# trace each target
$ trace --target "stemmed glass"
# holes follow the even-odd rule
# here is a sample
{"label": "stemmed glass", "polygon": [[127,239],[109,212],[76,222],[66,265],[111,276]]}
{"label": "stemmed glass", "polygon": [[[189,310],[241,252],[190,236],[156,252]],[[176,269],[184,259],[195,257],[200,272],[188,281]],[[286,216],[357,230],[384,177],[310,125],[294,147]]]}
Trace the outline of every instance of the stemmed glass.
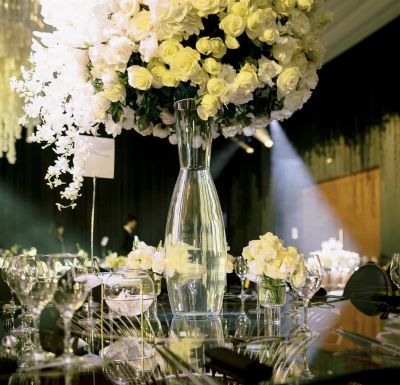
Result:
{"label": "stemmed glass", "polygon": [[318,290],[321,287],[323,274],[322,266],[319,259],[318,255],[310,254],[304,257],[304,265],[299,264],[298,272],[290,277],[290,282],[293,289],[303,301],[304,317],[303,324],[298,331],[310,334],[312,334],[308,326],[308,321],[307,319],[309,303],[312,297]]}
{"label": "stemmed glass", "polygon": [[394,253],[392,259],[390,269],[390,276],[393,283],[400,289],[400,253]]}
{"label": "stemmed glass", "polygon": [[81,361],[74,357],[72,348],[71,335],[71,325],[73,316],[76,310],[80,308],[86,300],[90,289],[88,282],[88,275],[84,257],[78,255],[68,254],[54,254],[51,259],[51,267],[52,274],[56,283],[56,288],[53,299],[53,303],[59,312],[63,320],[64,326],[64,353],[57,361],[61,363],[70,365]]}
{"label": "stemmed glass", "polygon": [[40,347],[39,332],[39,318],[41,313],[44,308],[51,300],[55,291],[56,287],[50,266],[51,262],[51,256],[45,255],[28,255],[26,254],[13,257],[14,267],[11,274],[12,278],[12,285],[21,303],[30,309],[32,313],[33,324],[34,328],[34,346],[32,350],[21,357],[22,366],[31,363],[36,364],[45,361],[54,356],[53,354],[45,351]]}
{"label": "stemmed glass", "polygon": [[249,270],[247,261],[243,256],[239,256],[235,258],[234,265],[234,269],[236,274],[239,278],[241,281],[241,291],[238,297],[242,299],[247,298],[251,295],[246,294],[244,286],[247,275]]}

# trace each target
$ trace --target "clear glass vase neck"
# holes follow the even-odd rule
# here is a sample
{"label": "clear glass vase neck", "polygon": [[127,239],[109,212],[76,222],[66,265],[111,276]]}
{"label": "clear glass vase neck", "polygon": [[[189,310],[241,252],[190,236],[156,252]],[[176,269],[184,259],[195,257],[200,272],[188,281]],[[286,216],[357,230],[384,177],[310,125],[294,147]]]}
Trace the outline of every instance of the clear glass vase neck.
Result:
{"label": "clear glass vase neck", "polygon": [[180,164],[181,168],[194,169],[200,170],[209,169],[210,165],[210,161],[212,137],[209,122],[201,120],[198,116],[196,106],[195,99],[183,99],[175,102],[176,131],[179,153]]}

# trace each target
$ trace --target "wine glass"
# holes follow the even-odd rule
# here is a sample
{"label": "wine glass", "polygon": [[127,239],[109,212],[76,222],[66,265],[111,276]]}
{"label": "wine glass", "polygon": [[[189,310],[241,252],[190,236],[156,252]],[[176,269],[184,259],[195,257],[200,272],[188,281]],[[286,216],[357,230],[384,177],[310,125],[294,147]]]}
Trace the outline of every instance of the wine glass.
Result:
{"label": "wine glass", "polygon": [[390,269],[390,276],[393,283],[400,289],[400,253],[394,253],[392,259]]}
{"label": "wine glass", "polygon": [[87,279],[88,275],[84,257],[72,254],[53,254],[51,258],[50,266],[55,282],[57,282],[53,298],[53,304],[59,312],[62,318],[64,325],[64,354],[57,360],[61,363],[70,365],[78,362],[79,360],[74,358],[71,339],[71,325],[73,316],[76,310],[80,308],[86,300],[90,289]]}
{"label": "wine glass", "polygon": [[295,273],[290,276],[290,283],[293,289],[296,293],[303,301],[304,317],[303,324],[299,330],[299,331],[311,334],[308,325],[308,321],[307,319],[309,303],[312,297],[318,290],[321,287],[323,274],[323,270],[318,255],[314,254],[310,254],[306,256],[305,255],[303,260],[304,264],[300,262]]}
{"label": "wine glass", "polygon": [[244,286],[247,275],[249,270],[247,261],[243,256],[239,256],[235,258],[234,265],[234,269],[236,274],[239,278],[241,281],[241,291],[239,295],[239,298],[246,298],[250,296],[251,295],[246,294]]}
{"label": "wine glass", "polygon": [[45,351],[40,347],[39,326],[39,318],[41,313],[44,308],[51,300],[56,288],[56,284],[52,275],[52,270],[50,267],[51,256],[47,255],[30,255],[25,254],[13,257],[14,267],[11,273],[12,281],[12,285],[21,303],[31,310],[34,329],[34,346],[32,350],[21,357],[21,361],[23,366],[30,364],[37,364],[46,361],[54,356],[53,354]]}

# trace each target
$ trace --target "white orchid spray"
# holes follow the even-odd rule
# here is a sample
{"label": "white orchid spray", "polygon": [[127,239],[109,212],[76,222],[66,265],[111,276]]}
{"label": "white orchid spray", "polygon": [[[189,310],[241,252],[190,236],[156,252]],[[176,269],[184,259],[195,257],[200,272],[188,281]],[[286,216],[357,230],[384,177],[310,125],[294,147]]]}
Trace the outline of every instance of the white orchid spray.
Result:
{"label": "white orchid spray", "polygon": [[[330,20],[329,15],[321,11],[321,0],[58,0],[41,0],[43,19],[53,32],[35,34],[30,61],[32,69],[22,71],[22,81],[13,80],[12,85],[24,99],[26,115],[21,118],[21,124],[38,117],[41,121],[32,137],[33,141],[52,146],[57,156],[55,163],[49,167],[46,178],[51,187],[64,186],[61,196],[72,203],[78,198],[83,179],[83,161],[74,161],[76,137],[81,134],[97,135],[104,133],[115,137],[125,130],[133,129],[141,134],[169,138],[171,143],[176,143],[173,110],[174,101],[188,97],[196,97],[198,116],[204,120],[213,119],[215,135],[222,132],[226,137],[238,134],[252,135],[257,128],[266,127],[271,119],[283,120],[289,117],[308,100],[318,81],[317,70],[322,64],[324,51],[320,38],[324,26]],[[72,174],[72,181],[67,183],[62,174]]]}

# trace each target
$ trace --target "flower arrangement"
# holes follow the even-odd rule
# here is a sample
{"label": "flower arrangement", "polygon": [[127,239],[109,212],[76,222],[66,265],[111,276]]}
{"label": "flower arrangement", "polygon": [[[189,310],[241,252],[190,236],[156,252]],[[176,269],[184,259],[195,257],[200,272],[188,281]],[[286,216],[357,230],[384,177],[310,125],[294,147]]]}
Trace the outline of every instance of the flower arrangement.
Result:
{"label": "flower arrangement", "polygon": [[294,247],[285,247],[282,240],[272,233],[268,232],[260,236],[258,240],[252,240],[243,250],[243,256],[248,260],[249,274],[256,277],[266,277],[280,280],[289,281],[291,277],[295,279],[302,279],[304,271],[304,264],[303,259],[299,257],[298,250]]}
{"label": "flower arrangement", "polygon": [[318,80],[316,71],[322,65],[324,50],[320,41],[320,36],[330,17],[321,11],[322,0],[88,0],[42,0],[42,16],[53,32],[37,34],[32,46],[31,70],[22,70],[23,81],[12,80],[13,85],[25,102],[25,116],[19,121],[24,124],[31,119],[40,118],[42,123],[38,125],[31,140],[53,146],[58,159],[47,171],[46,179],[50,187],[57,187],[66,183],[62,176],[65,172],[73,175],[72,181],[62,191],[61,196],[73,202],[78,197],[83,178],[83,164],[72,161],[75,151],[75,139],[80,134],[98,135],[102,131],[115,137],[124,129],[133,129],[143,135],[153,135],[175,143],[173,105],[175,100],[191,96],[197,99],[199,117],[204,120],[212,119],[214,137],[221,132],[227,137],[239,134],[252,135],[255,129],[266,127],[271,119],[283,120],[289,117],[307,101]]}
{"label": "flower arrangement", "polygon": [[116,270],[125,267],[126,262],[127,258],[126,256],[119,256],[118,253],[114,252],[107,255],[104,262],[104,267],[108,269]]}
{"label": "flower arrangement", "polygon": [[125,262],[125,267],[134,269],[138,269],[143,270],[149,272],[152,277],[155,278],[161,279],[164,272],[166,263],[165,252],[164,248],[161,245],[161,241],[157,248],[152,246],[147,245],[146,243],[141,241],[136,237],[135,238],[133,249],[129,254]]}

